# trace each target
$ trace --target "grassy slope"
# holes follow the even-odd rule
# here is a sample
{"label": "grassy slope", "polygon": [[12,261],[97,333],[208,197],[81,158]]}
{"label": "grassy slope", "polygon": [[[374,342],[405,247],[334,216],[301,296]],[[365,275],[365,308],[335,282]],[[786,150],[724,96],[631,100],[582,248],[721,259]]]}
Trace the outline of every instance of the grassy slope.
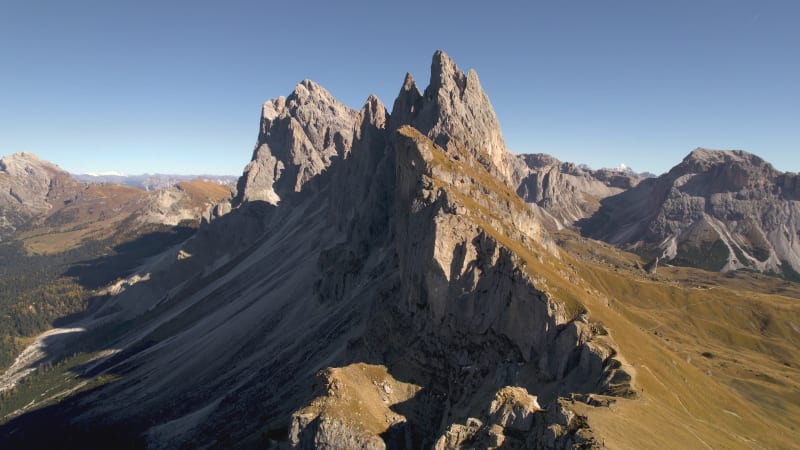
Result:
{"label": "grassy slope", "polygon": [[[510,209],[519,209],[519,201],[480,168],[456,162],[434,151],[435,164],[443,164],[478,181],[487,191],[463,191],[443,184],[439,186],[463,204],[478,225],[521,258],[530,273],[547,285],[542,287],[570,307],[585,305],[593,318],[602,321],[619,346],[621,354],[637,370],[636,382],[644,391],[637,400],[619,400],[609,408],[594,408],[576,403],[576,408],[584,409],[595,434],[610,448],[794,448],[800,416],[800,354],[800,285],[744,272],[735,278],[688,268],[660,268],[656,276],[648,276],[635,267],[638,257],[569,232],[559,233],[560,257],[552,256],[536,243],[521,243],[508,235],[511,224],[483,205],[489,200],[506,199]],[[374,432],[384,430],[383,423],[377,423]],[[336,404],[327,407],[354,407]]]}
{"label": "grassy slope", "polygon": [[79,247],[88,239],[101,240],[110,237],[131,214],[135,213],[150,194],[145,191],[125,186],[99,184],[101,185],[88,185],[80,194],[76,200],[57,209],[53,212],[36,227],[16,237],[22,241],[29,254],[55,254]]}
{"label": "grassy slope", "polygon": [[309,406],[298,412],[302,415],[319,416],[351,421],[350,426],[361,431],[375,435],[379,435],[387,431],[395,421],[404,420],[403,416],[393,410],[392,406],[410,399],[420,390],[419,386],[399,381],[390,376],[385,367],[360,363],[344,367],[327,369],[320,375],[326,384],[321,396],[314,399]]}
{"label": "grassy slope", "polygon": [[[419,146],[425,146],[431,155],[429,162],[434,186],[448,194],[453,202],[464,207],[465,214],[474,224],[504,247],[510,250],[519,257],[523,268],[535,280],[540,284],[539,288],[552,294],[563,306],[568,317],[574,317],[585,310],[582,300],[582,292],[575,292],[569,288],[570,282],[564,282],[566,273],[558,257],[549,250],[547,244],[530,238],[519,231],[513,217],[520,217],[526,220],[535,221],[529,210],[529,206],[514,192],[479,164],[466,162],[474,159],[461,148],[456,145],[458,158],[454,158],[415,129],[410,127],[402,127],[400,133],[415,140]],[[457,174],[456,179],[465,180],[457,185],[436,176],[440,174]]]}
{"label": "grassy slope", "polygon": [[610,409],[589,410],[590,424],[610,448],[655,448],[667,443],[675,448],[796,448],[797,423],[800,418],[800,358],[797,353],[800,337],[791,324],[800,324],[800,286],[756,274],[743,274],[738,278],[686,268],[660,268],[657,277],[649,278],[632,266],[637,257],[565,232],[561,241],[575,258],[574,264],[591,293],[585,297],[591,315],[604,323],[620,347],[620,351],[637,369],[637,383],[645,390],[640,400],[619,402]]}
{"label": "grassy slope", "polygon": [[177,187],[188,194],[190,199],[194,201],[196,206],[202,206],[208,202],[212,202],[216,203],[223,200],[231,197],[232,193],[232,189],[228,186],[216,183],[197,180],[177,183]]}
{"label": "grassy slope", "polygon": [[[146,203],[157,191],[144,191],[130,187],[112,184],[94,184],[86,186],[76,200],[59,208],[48,216],[40,225],[18,236],[19,240],[23,241],[29,254],[55,254],[79,247],[89,239],[102,240],[111,237],[131,217],[141,212]],[[204,209],[207,205],[219,202],[230,197],[232,192],[230,187],[215,183],[196,180],[176,184],[177,189],[186,194],[181,205],[188,209]]]}
{"label": "grassy slope", "polygon": [[[757,274],[739,273],[733,277],[691,268],[663,267],[654,278],[636,267],[638,257],[596,241],[590,241],[568,231],[556,235],[563,249],[559,256],[550,255],[538,243],[520,242],[508,228],[514,226],[485,207],[486,200],[505,201],[510,210],[519,209],[518,197],[510,195],[483,167],[467,165],[446,156],[443,150],[431,144],[433,166],[442,166],[445,172],[466,174],[483,188],[474,192],[434,179],[434,184],[462,203],[476,224],[523,260],[526,270],[572,313],[585,306],[595,320],[601,320],[619,346],[622,357],[634,366],[643,395],[637,400],[620,400],[610,408],[583,407],[592,427],[608,448],[796,448],[800,410],[800,301],[800,285]],[[406,128],[403,133],[423,143],[426,138],[415,130]]]}

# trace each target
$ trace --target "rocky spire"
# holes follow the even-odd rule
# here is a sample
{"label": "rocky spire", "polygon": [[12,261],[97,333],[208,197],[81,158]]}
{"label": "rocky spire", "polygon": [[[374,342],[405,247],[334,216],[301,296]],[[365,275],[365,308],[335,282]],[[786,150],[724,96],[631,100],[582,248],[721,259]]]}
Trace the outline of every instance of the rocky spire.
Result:
{"label": "rocky spire", "polygon": [[390,120],[390,129],[397,129],[403,125],[410,124],[422,105],[422,95],[419,90],[413,77],[410,73],[406,73],[404,81],[400,91],[394,103]]}
{"label": "rocky spire", "polygon": [[237,196],[233,204],[240,204],[246,201],[264,201],[276,205],[283,195],[300,190],[305,183],[328,167],[334,157],[341,157],[349,151],[352,141],[357,112],[336,100],[327,90],[310,80],[304,80],[296,86],[290,96],[266,101],[263,106],[259,137],[252,157],[237,185]]}
{"label": "rocky spire", "polygon": [[392,112],[392,124],[397,127],[406,124],[411,125],[438,144],[452,152],[466,150],[491,171],[508,177],[508,156],[497,119],[488,97],[482,88],[476,72],[471,69],[466,75],[444,51],[438,51],[433,54],[430,83],[421,96],[411,76],[407,75]]}

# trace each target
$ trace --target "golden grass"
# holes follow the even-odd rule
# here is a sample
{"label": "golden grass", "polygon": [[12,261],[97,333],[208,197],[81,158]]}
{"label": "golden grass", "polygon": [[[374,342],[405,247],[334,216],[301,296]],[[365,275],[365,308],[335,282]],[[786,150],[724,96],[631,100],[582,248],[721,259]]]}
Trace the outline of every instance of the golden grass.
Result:
{"label": "golden grass", "polygon": [[[521,240],[508,217],[502,217],[497,211],[519,211],[521,199],[479,165],[464,163],[472,158],[458,156],[457,160],[412,128],[400,129],[401,133],[427,146],[435,189],[446,191],[452,200],[466,208],[466,214],[478,227],[522,259],[524,267],[538,286],[573,313],[585,306],[593,319],[601,321],[617,344],[621,355],[636,371],[635,383],[643,390],[639,400],[621,399],[610,408],[595,408],[579,404],[575,406],[589,417],[589,424],[608,448],[799,448],[797,440],[800,431],[800,285],[753,273],[739,272],[732,276],[689,268],[659,267],[657,275],[648,275],[636,266],[643,263],[638,256],[567,231],[554,234],[562,250],[556,258],[539,243]],[[468,178],[468,183],[450,184],[454,174]],[[438,170],[448,178],[437,177]]]}
{"label": "golden grass", "polygon": [[[537,282],[537,288],[550,294],[556,302],[562,305],[568,320],[586,310],[580,298],[586,293],[565,278],[564,264],[543,243],[522,234],[511,218],[523,216],[527,220],[536,221],[526,203],[514,192],[481,165],[473,162],[462,145],[455,144],[456,159],[414,128],[406,126],[398,130],[402,135],[414,139],[418,146],[423,146],[430,153],[429,164],[434,187],[448,194],[451,200],[463,206],[469,219],[485,233],[522,260],[521,268]],[[452,177],[465,181],[451,184],[445,177]]]}
{"label": "golden grass", "polygon": [[328,385],[328,392],[313,400],[309,406],[301,410],[298,414],[319,417],[330,417],[346,421],[348,425],[378,436],[388,430],[392,423],[405,419],[390,409],[391,406],[409,400],[420,390],[419,386],[398,381],[389,375],[386,367],[361,363],[357,363],[344,367],[326,369],[322,375]]}
{"label": "golden grass", "polygon": [[177,184],[178,188],[188,194],[196,206],[204,206],[207,202],[215,203],[230,198],[234,191],[228,186],[212,182],[208,182],[199,180],[192,180],[194,181],[181,182]]}
{"label": "golden grass", "polygon": [[661,267],[655,277],[647,276],[632,266],[638,257],[568,233],[562,233],[560,237],[574,257],[567,258],[577,268],[581,280],[599,295],[584,297],[593,317],[602,321],[620,347],[620,353],[636,368],[638,385],[644,389],[640,400],[622,401],[610,409],[597,408],[589,412],[590,424],[610,448],[655,448],[667,445],[677,448],[796,448],[795,436],[800,418],[800,361],[797,351],[800,335],[791,325],[800,325],[800,307],[797,286],[784,286],[784,295],[770,293],[782,281],[756,274],[743,274],[738,278],[686,268]]}
{"label": "golden grass", "polygon": [[[109,237],[117,231],[121,222],[133,214],[139,212],[148,197],[156,195],[156,191],[147,192],[136,188],[112,184],[94,184],[86,187],[74,201],[59,208],[52,212],[50,217],[60,216],[66,218],[48,226],[41,226],[33,230],[20,234],[19,238],[24,244],[28,254],[55,254],[79,247],[88,239],[102,240]],[[209,205],[231,197],[232,191],[230,187],[210,182],[196,180],[177,184],[179,189],[186,194],[186,208],[204,208]]]}

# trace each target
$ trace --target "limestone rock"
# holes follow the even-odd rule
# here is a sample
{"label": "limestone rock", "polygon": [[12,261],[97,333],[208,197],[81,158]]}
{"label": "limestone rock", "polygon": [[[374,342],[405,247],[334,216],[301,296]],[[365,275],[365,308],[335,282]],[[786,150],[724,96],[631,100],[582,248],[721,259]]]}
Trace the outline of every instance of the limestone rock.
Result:
{"label": "limestone rock", "polygon": [[578,441],[578,432],[585,429],[577,415],[552,405],[540,412],[537,403],[551,405],[576,392],[605,393],[611,388],[633,387],[634,375],[618,354],[612,337],[597,331],[579,300],[562,296],[547,283],[559,283],[564,258],[532,206],[519,197],[510,181],[518,160],[504,148],[492,109],[474,74],[464,75],[445,54],[435,54],[430,87],[421,95],[408,76],[391,116],[374,96],[359,111],[341,110],[312,83],[301,83],[292,97],[266,104],[258,148],[240,183],[238,202],[231,212],[204,225],[193,238],[147,268],[150,279],[128,287],[98,309],[90,320],[126,324],[111,348],[122,349],[102,365],[124,369],[126,378],[147,383],[108,383],[75,404],[82,412],[74,421],[92,426],[101,418],[108,423],[134,424],[152,447],[257,446],[258,435],[285,436],[281,445],[303,448],[432,448],[445,433],[443,448],[465,448],[464,436],[479,435],[486,447],[526,448],[532,436],[556,449]]}
{"label": "limestone rock", "polygon": [[265,102],[262,109],[260,131],[251,162],[246,167],[237,185],[238,192],[234,204],[237,205],[247,201],[264,201],[271,204],[277,204],[281,197],[289,193],[299,191],[304,184],[327,168],[335,158],[343,158],[349,150],[352,142],[357,112],[340,103],[326,90],[310,80],[305,80],[296,86],[291,95]]}
{"label": "limestone rock", "polygon": [[580,167],[572,163],[564,163],[549,155],[543,154],[523,154],[516,157],[525,164],[514,173],[513,183],[518,194],[526,201],[540,206],[556,219],[556,227],[570,226],[579,220],[590,216],[600,207],[600,203],[604,198],[618,194],[637,185],[644,177],[633,172],[610,169],[593,170]]}
{"label": "limestone rock", "polygon": [[742,151],[721,151],[697,149],[666,174],[654,179],[647,179],[628,191],[606,199],[596,214],[582,223],[583,233],[612,243],[639,248],[657,249],[662,259],[712,270],[726,271],[744,268],[781,273],[787,267],[800,272],[800,199],[797,195],[797,174],[781,173],[759,157]]}
{"label": "limestone rock", "polygon": [[488,170],[506,180],[510,181],[513,156],[506,149],[499,125],[490,100],[482,88],[476,72],[472,69],[465,75],[448,55],[441,51],[436,51],[431,64],[430,83],[421,95],[412,77],[407,75],[392,111],[392,128],[398,128],[403,125],[410,125],[429,138],[436,144],[453,153],[465,151]]}
{"label": "limestone rock", "polygon": [[490,422],[501,426],[505,429],[515,430],[522,432],[530,431],[533,425],[533,415],[543,409],[539,405],[536,397],[529,394],[524,388],[507,386],[497,392],[496,396],[489,408],[489,418]]}
{"label": "limestone rock", "polygon": [[[405,426],[406,418],[392,410],[393,405],[406,401],[418,392],[419,387],[406,383],[399,382],[389,375],[385,367],[359,364],[340,368],[328,369],[318,374],[318,379],[315,389],[316,398],[310,404],[293,414],[289,434],[292,447],[300,449],[350,449],[385,450],[386,446],[381,436],[392,431],[396,433]],[[404,440],[404,434],[400,431],[399,440]]]}
{"label": "limestone rock", "polygon": [[43,218],[48,212],[72,200],[77,193],[82,190],[81,185],[70,175],[54,164],[40,159],[32,153],[17,153],[0,158],[0,233],[12,232],[32,219]]}
{"label": "limestone rock", "polygon": [[602,448],[594,438],[585,418],[574,413],[565,401],[554,401],[545,409],[540,408],[535,397],[531,396],[524,388],[505,386],[497,392],[483,420],[476,418],[468,418],[465,424],[454,424],[436,441],[435,450],[488,449],[500,448],[509,449],[559,449],[582,448],[591,449]]}

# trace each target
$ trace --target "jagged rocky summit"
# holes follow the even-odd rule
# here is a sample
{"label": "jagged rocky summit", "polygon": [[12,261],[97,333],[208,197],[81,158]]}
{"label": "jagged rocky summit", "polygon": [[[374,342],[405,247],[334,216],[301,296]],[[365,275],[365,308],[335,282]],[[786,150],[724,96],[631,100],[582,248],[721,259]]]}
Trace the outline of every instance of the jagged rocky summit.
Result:
{"label": "jagged rocky summit", "polygon": [[186,181],[160,189],[146,192],[139,189],[110,183],[94,184],[84,184],[53,163],[43,160],[31,153],[16,153],[0,158],[0,239],[9,240],[20,236],[20,232],[41,229],[50,234],[82,232],[83,239],[103,238],[126,229],[138,230],[153,224],[174,226],[184,222],[198,222],[206,220],[229,210],[231,189],[218,183],[199,181]]}
{"label": "jagged rocky summit", "polygon": [[305,183],[330,165],[333,159],[345,157],[351,146],[357,112],[339,102],[322,87],[310,80],[305,80],[296,86],[291,95],[265,102],[262,109],[260,131],[251,162],[247,166],[237,186],[238,191],[236,199],[237,204],[247,201],[262,201],[275,204],[288,193],[300,191]]}
{"label": "jagged rocky summit", "polygon": [[577,299],[589,286],[563,280],[559,251],[541,221],[540,207],[519,198],[514,177],[525,171],[521,160],[505,149],[495,115],[474,71],[465,75],[445,53],[437,52],[432,59],[430,85],[421,93],[407,75],[391,113],[372,95],[358,112],[348,109],[312,81],[301,82],[289,96],[265,103],[257,146],[239,182],[234,210],[206,224],[187,244],[142,268],[150,277],[120,292],[94,313],[108,327],[123,323],[110,347],[123,349],[93,364],[94,373],[114,373],[126,381],[105,385],[63,406],[71,430],[121,426],[153,448],[233,443],[246,448],[266,438],[269,446],[303,448],[468,448],[473,438],[513,448],[599,447],[583,417],[565,399],[585,392],[609,398],[636,398],[633,368],[626,363],[611,335]]}
{"label": "jagged rocky summit", "polygon": [[593,170],[568,162],[562,162],[552,156],[545,154],[522,154],[517,156],[524,164],[515,171],[514,183],[517,192],[525,201],[539,206],[548,214],[543,220],[553,229],[571,227],[578,221],[594,214],[600,206],[601,200],[621,193],[637,185],[646,176],[629,171],[610,169]]}
{"label": "jagged rocky summit", "polygon": [[778,171],[759,157],[743,151],[719,151],[698,148],[689,154],[682,162],[660,177],[645,180],[629,190],[603,200],[599,211],[581,224],[584,234],[616,244],[651,252],[668,261],[714,270],[734,270],[744,268],[790,275],[800,271],[800,175]]}
{"label": "jagged rocky summit", "polygon": [[[695,444],[697,434],[682,423],[691,413],[671,387],[684,393],[717,383],[709,376],[681,378],[684,362],[662,348],[640,325],[620,318],[621,302],[602,293],[647,289],[656,296],[673,293],[647,279],[635,285],[614,269],[584,264],[555,245],[552,232],[577,220],[586,231],[625,196],[639,191],[637,207],[659,209],[640,200],[657,185],[672,194],[669,174],[653,180],[615,171],[591,171],[541,155],[514,155],[506,149],[494,111],[474,72],[463,73],[445,53],[433,54],[430,83],[422,92],[407,74],[390,113],[377,97],[371,95],[360,110],[349,109],[313,81],[301,81],[290,95],[264,103],[258,142],[238,184],[236,199],[179,248],[172,248],[140,268],[142,274],[98,307],[86,323],[91,343],[104,338],[103,354],[87,366],[85,376],[109,375],[118,380],[84,392],[47,413],[48,439],[63,436],[123,436],[151,448],[210,447],[332,449],[603,448],[593,424],[605,424],[607,433],[621,433],[609,405],[623,404],[627,413],[649,414]],[[768,189],[733,170],[736,191],[723,182],[705,181],[705,187],[731,193],[731,205],[745,192]],[[717,152],[685,163],[687,179],[712,180]],[[12,439],[28,439],[40,432],[41,423],[18,421]],[[642,401],[637,382],[646,379],[665,389]],[[623,342],[654,367],[629,364],[620,347]],[[606,232],[612,233],[640,211],[626,210]],[[781,192],[796,192],[796,184],[762,167],[780,180]],[[675,186],[675,198],[698,193],[681,189]],[[626,415],[625,427],[644,427]],[[751,420],[733,415],[726,420]],[[673,377],[669,387],[660,380]]]}

